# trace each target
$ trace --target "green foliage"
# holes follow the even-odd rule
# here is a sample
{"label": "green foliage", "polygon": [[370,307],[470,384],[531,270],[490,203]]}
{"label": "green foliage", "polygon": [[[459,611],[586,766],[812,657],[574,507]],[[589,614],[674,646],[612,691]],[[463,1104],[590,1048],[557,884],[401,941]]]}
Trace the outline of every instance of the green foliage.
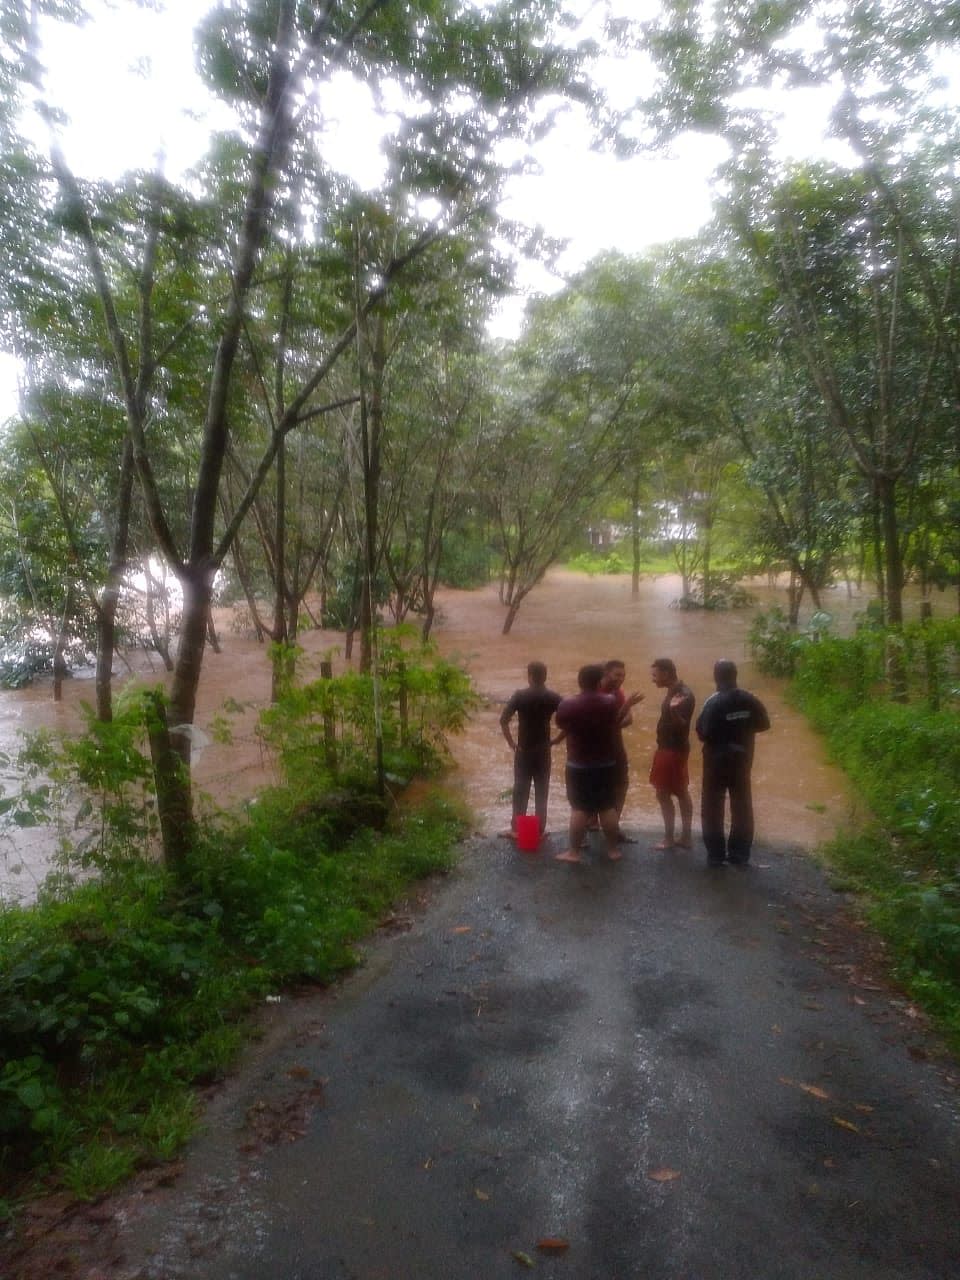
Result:
{"label": "green foliage", "polygon": [[807,625],[801,629],[792,626],[780,606],[773,606],[769,611],[757,613],[752,621],[748,636],[750,648],[759,670],[767,674],[779,676],[793,676],[801,656],[809,644],[822,642],[828,634],[828,629],[832,619],[830,615],[822,612],[815,613]]}
{"label": "green foliage", "polygon": [[[291,686],[261,717],[260,731],[267,746],[276,753],[285,783],[299,793],[314,794],[318,786],[328,789],[347,784],[359,792],[372,792],[375,785],[377,710],[373,676],[349,671],[341,676]],[[387,773],[399,782],[438,766],[446,757],[446,736],[460,729],[477,701],[466,672],[440,655],[434,645],[421,643],[411,627],[399,627],[379,633],[378,650],[379,707],[384,763]]]}
{"label": "green foliage", "polygon": [[[0,912],[0,1040],[6,1052],[0,1072],[0,1177],[51,1176],[79,1197],[92,1196],[126,1177],[144,1159],[167,1158],[185,1139],[194,1124],[190,1085],[222,1073],[242,1041],[242,1017],[255,1001],[291,981],[327,981],[354,961],[353,945],[412,879],[447,867],[459,824],[447,809],[431,807],[392,821],[374,791],[374,735],[377,718],[372,679],[352,674],[303,686],[295,683],[295,651],[277,652],[284,676],[282,700],[264,716],[264,737],[276,748],[287,785],[270,790],[229,826],[208,829],[175,879],[149,856],[156,843],[151,771],[143,746],[149,698],[137,689],[121,700],[111,724],[89,717],[85,733],[75,739],[38,733],[19,756],[25,779],[18,794],[0,800],[0,818],[16,827],[56,821],[65,862],[96,867],[100,877],[58,897],[52,881],[35,908]],[[461,727],[475,700],[466,673],[414,639],[411,629],[398,628],[379,638],[380,710],[387,768],[406,779],[444,759],[447,735]],[[333,763],[326,757],[325,727],[335,725]]]}
{"label": "green foliage", "polygon": [[710,576],[709,587],[705,589],[703,574],[693,574],[690,592],[671,603],[673,607],[686,610],[704,609],[710,611],[720,611],[748,607],[753,601],[754,597],[739,584],[735,575],[714,571]]}
{"label": "green foliage", "polygon": [[[795,672],[790,695],[822,732],[874,818],[875,826],[837,840],[826,850],[833,865],[843,871],[848,885],[866,895],[870,918],[889,941],[896,971],[913,996],[939,1017],[949,1034],[960,1044],[960,726],[957,679],[960,662],[960,621],[955,620],[894,630],[864,626],[850,639],[829,638],[794,649]],[[884,676],[891,651],[896,657],[898,701],[892,700]]]}
{"label": "green foliage", "polygon": [[26,736],[17,760],[19,786],[15,792],[0,799],[0,826],[33,826],[48,822],[57,828],[60,859],[63,866],[97,867],[102,874],[130,861],[142,859],[150,855],[157,832],[151,763],[145,749],[144,703],[141,690],[129,689],[118,705],[112,722],[99,721],[90,707],[83,708],[87,724],[81,735],[54,734],[45,730]]}
{"label": "green foliage", "polygon": [[575,571],[585,573],[591,576],[602,575],[614,575],[629,572],[630,567],[621,552],[615,548],[605,553],[601,554],[595,551],[583,551],[572,558],[568,563],[568,568]]}
{"label": "green foliage", "polygon": [[493,556],[491,549],[480,537],[468,530],[453,530],[445,537],[440,564],[440,580],[446,586],[463,589],[471,589],[482,585],[489,581],[491,575]]}
{"label": "green foliage", "polygon": [[243,1040],[243,1017],[254,1003],[291,980],[327,981],[354,961],[352,946],[413,879],[447,867],[460,824],[439,804],[396,819],[384,833],[361,832],[339,850],[321,844],[301,797],[287,795],[252,809],[250,820],[207,839],[195,853],[186,876],[174,881],[152,862],[74,890],[68,899],[0,913],[0,1038],[6,1054],[0,1072],[0,1178],[12,1185],[41,1177],[87,1198],[122,1180],[144,1160],[169,1158],[192,1132],[195,1109],[188,1086],[223,1073]]}

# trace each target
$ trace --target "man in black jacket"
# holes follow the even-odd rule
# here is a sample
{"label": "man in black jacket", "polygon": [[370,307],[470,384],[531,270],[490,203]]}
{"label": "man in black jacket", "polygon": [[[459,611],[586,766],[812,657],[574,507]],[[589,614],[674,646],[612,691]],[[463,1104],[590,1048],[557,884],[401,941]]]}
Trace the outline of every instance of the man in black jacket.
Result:
{"label": "man in black jacket", "polygon": [[[713,666],[717,691],[706,700],[696,724],[696,731],[703,744],[703,777],[701,811],[702,833],[707,852],[708,866],[719,867],[727,863],[744,867],[749,861],[754,829],[751,787],[751,776],[755,734],[770,729],[769,717],[762,703],[752,694],[737,687],[737,666],[731,660],[720,660]],[[728,837],[724,832],[725,797],[728,793],[730,802],[730,828]]]}

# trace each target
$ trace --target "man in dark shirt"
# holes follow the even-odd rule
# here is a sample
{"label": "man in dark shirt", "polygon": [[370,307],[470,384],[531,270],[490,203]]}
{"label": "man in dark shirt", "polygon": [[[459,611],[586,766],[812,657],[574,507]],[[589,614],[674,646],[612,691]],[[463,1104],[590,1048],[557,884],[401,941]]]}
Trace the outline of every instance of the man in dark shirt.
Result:
{"label": "man in dark shirt", "polygon": [[[604,676],[600,687],[602,692],[611,693],[616,699],[620,713],[618,728],[618,735],[616,765],[616,805],[619,825],[629,786],[629,762],[621,731],[632,724],[632,706],[643,700],[644,694],[634,694],[629,706],[623,687],[625,680],[625,663],[618,659],[610,659],[604,665]],[[618,833],[618,842],[636,843],[620,827]]]}
{"label": "man in dark shirt", "polygon": [[[751,775],[755,734],[770,729],[769,717],[762,703],[753,695],[737,686],[737,666],[731,660],[720,660],[713,666],[717,691],[707,699],[695,726],[703,744],[702,831],[709,866],[718,867],[726,863],[745,867],[749,861],[754,829],[751,787]],[[724,833],[725,798],[728,793],[730,802],[730,828],[728,837]]]}
{"label": "man in dark shirt", "polygon": [[[500,717],[501,730],[514,755],[514,781],[512,801],[513,820],[511,834],[516,834],[517,818],[526,813],[532,785],[534,792],[535,809],[541,835],[545,832],[551,764],[550,722],[562,700],[562,696],[546,687],[547,669],[543,662],[533,661],[528,664],[528,687],[516,690],[505,705]],[[517,740],[512,736],[511,722],[515,714],[517,718]]]}
{"label": "man in dark shirt", "polygon": [[[617,780],[617,759],[621,710],[615,697],[600,690],[605,668],[598,664],[590,664],[580,669],[578,676],[579,694],[562,700],[556,716],[557,727],[564,733],[567,745],[566,786],[571,810],[568,848],[557,856],[558,860],[575,863],[583,860],[580,851],[591,815],[596,813],[606,840],[608,858],[616,861],[622,856],[618,847]],[[632,695],[624,704],[628,707],[639,701],[639,695]]]}
{"label": "man in dark shirt", "polygon": [[[656,731],[656,747],[650,777],[663,818],[665,832],[664,839],[653,847],[665,850],[675,847],[692,848],[692,800],[690,796],[688,767],[690,726],[695,705],[694,693],[679,679],[674,662],[668,658],[658,658],[652,663],[651,672],[654,685],[665,691]],[[674,797],[681,822],[680,839],[675,838],[675,820]]]}

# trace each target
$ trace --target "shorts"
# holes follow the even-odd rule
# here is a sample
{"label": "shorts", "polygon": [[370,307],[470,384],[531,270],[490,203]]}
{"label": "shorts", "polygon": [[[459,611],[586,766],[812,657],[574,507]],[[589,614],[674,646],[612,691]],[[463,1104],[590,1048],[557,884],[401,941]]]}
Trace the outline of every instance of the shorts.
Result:
{"label": "shorts", "polygon": [[567,796],[571,809],[591,813],[596,813],[616,807],[616,766],[612,762],[608,764],[582,767],[567,765],[566,772],[566,784]]}
{"label": "shorts", "polygon": [[622,787],[629,785],[629,762],[626,753],[617,757],[614,766],[616,783]]}
{"label": "shorts", "polygon": [[658,792],[666,792],[677,796],[689,788],[688,753],[659,747],[655,753],[650,774],[650,782]]}

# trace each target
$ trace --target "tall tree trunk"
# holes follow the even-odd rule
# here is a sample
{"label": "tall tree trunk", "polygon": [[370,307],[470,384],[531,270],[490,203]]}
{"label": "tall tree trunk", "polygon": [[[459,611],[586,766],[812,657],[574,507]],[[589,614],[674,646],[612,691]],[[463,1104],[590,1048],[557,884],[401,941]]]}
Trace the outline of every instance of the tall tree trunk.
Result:
{"label": "tall tree trunk", "polygon": [[891,626],[900,626],[903,621],[903,570],[896,505],[896,481],[885,475],[877,477],[877,488],[882,536],[886,586],[887,620]]}
{"label": "tall tree trunk", "polygon": [[63,611],[60,618],[54,643],[53,656],[53,699],[56,703],[62,700],[62,685],[69,672],[64,655],[66,644],[68,620],[73,607],[74,593],[74,587],[69,585],[66,592]]}
{"label": "tall tree trunk", "polygon": [[167,671],[173,671],[174,664],[170,651],[169,591],[165,581],[160,584],[164,615],[164,625],[162,630],[158,627],[156,616],[157,582],[152,573],[148,556],[144,561],[144,572],[146,588],[145,605],[147,624],[155,649],[160,655]]}
{"label": "tall tree trunk", "polygon": [[361,406],[361,427],[364,473],[364,571],[362,585],[360,620],[361,640],[360,671],[369,672],[372,666],[373,631],[376,613],[375,588],[377,557],[381,449],[383,433],[383,387],[386,364],[385,322],[379,313],[374,320],[374,336],[370,352],[371,373],[368,413]]}
{"label": "tall tree trunk", "polygon": [[520,601],[516,600],[510,604],[507,612],[502,629],[502,635],[509,635],[520,607]]}
{"label": "tall tree trunk", "polygon": [[212,574],[208,569],[189,566],[182,572],[183,610],[180,640],[168,708],[163,703],[162,694],[155,695],[150,728],[150,744],[157,784],[157,800],[166,864],[175,870],[181,868],[192,846],[194,834],[190,772],[191,758],[191,736],[212,595]]}
{"label": "tall tree trunk", "polygon": [[640,473],[638,469],[634,474],[631,498],[631,527],[632,549],[632,600],[639,600],[640,576],[640,549],[641,545],[640,536],[639,508],[640,488]]}
{"label": "tall tree trunk", "polygon": [[888,619],[886,596],[886,583],[884,566],[883,545],[878,488],[876,480],[874,480],[872,496],[871,511],[872,517],[873,551],[875,567],[875,573],[880,609],[880,621],[885,624]]}
{"label": "tall tree trunk", "polygon": [[97,646],[95,683],[97,720],[106,723],[112,721],[112,676],[113,660],[116,647],[116,620],[123,577],[126,572],[131,508],[134,474],[132,441],[126,436],[121,462],[116,523],[112,540],[111,555],[107,578],[98,600],[97,625]]}
{"label": "tall tree trunk", "polygon": [[275,462],[276,474],[276,513],[274,537],[275,546],[274,561],[274,609],[272,638],[275,645],[271,685],[271,701],[276,703],[288,678],[287,655],[283,652],[287,642],[286,583],[286,512],[285,508],[286,492],[286,444],[282,439],[278,446]]}

